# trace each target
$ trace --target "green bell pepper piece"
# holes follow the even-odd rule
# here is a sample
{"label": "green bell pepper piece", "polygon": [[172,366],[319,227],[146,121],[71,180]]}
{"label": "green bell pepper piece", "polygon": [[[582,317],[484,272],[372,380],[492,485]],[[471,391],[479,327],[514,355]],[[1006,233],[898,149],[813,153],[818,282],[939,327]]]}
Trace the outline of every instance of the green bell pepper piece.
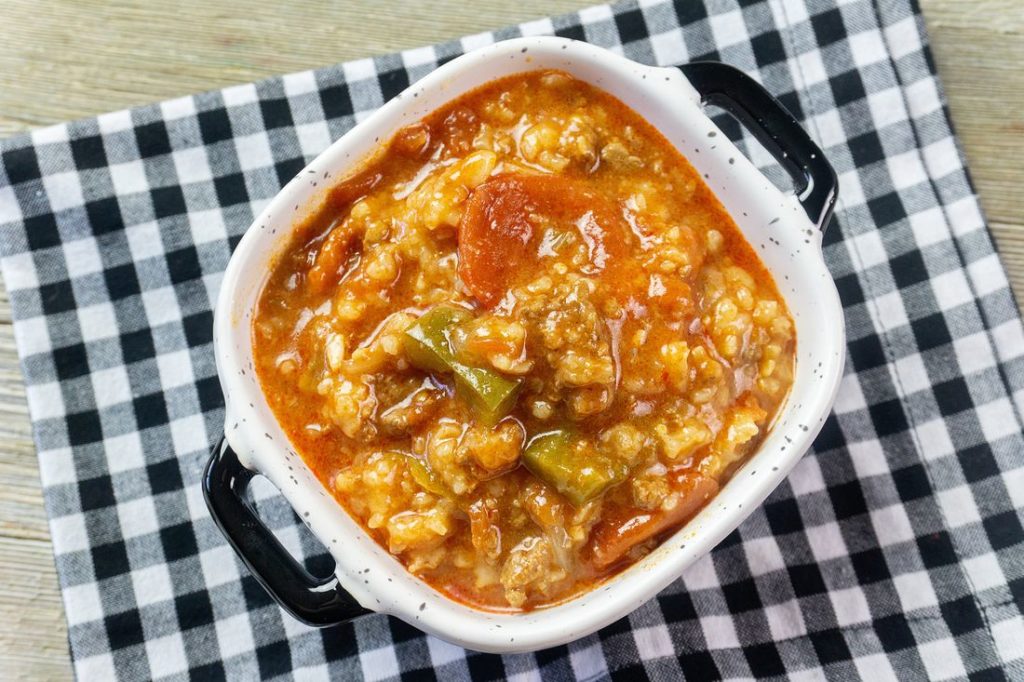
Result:
{"label": "green bell pepper piece", "polygon": [[405,354],[413,366],[426,371],[454,375],[456,393],[468,403],[484,423],[494,425],[513,408],[522,381],[510,379],[490,369],[470,366],[458,360],[451,347],[450,334],[455,327],[471,319],[472,315],[467,311],[451,306],[439,305],[426,312],[406,330],[403,339]]}
{"label": "green bell pepper piece", "polygon": [[403,342],[405,354],[413,366],[426,371],[438,373],[449,373],[456,362],[451,346],[449,336],[453,328],[473,318],[470,312],[463,309],[445,305],[439,305],[429,310],[417,319],[404,333]]}
{"label": "green bell pepper piece", "polygon": [[556,430],[533,437],[523,454],[523,463],[536,476],[553,487],[577,507],[597,497],[610,487],[622,481],[628,474],[628,469],[624,463],[615,460],[593,448],[578,447],[579,440],[568,430]]}
{"label": "green bell pepper piece", "polygon": [[455,379],[456,394],[466,400],[485,424],[493,426],[511,411],[515,404],[521,384],[521,380],[511,380],[493,371],[481,368],[472,367],[456,362],[452,367]]}
{"label": "green bell pepper piece", "polygon": [[405,454],[411,475],[416,482],[425,490],[441,497],[450,497],[451,493],[441,484],[423,462],[411,455]]}
{"label": "green bell pepper piece", "polygon": [[425,463],[411,453],[394,450],[382,452],[382,457],[386,460],[392,469],[398,468],[405,463],[411,476],[418,485],[425,490],[441,497],[450,497],[451,494],[428,467]]}

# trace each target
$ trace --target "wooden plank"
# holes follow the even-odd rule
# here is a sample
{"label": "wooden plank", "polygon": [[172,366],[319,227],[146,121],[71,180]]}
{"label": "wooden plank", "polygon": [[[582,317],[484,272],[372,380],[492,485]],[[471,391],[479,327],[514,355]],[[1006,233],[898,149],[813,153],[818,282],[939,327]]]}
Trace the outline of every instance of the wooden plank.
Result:
{"label": "wooden plank", "polygon": [[[1024,19],[1013,32],[999,33],[973,26],[950,25],[944,21],[929,22],[929,30],[933,35],[933,53],[948,96],[955,127],[969,162],[969,166],[987,216],[991,221],[1013,225],[1024,225],[1024,203],[1020,199],[1024,146],[1024,72],[1019,65],[1024,64]],[[993,43],[997,38],[1000,48],[993,50]],[[1024,17],[1024,9],[1019,9],[1018,14]]]}
{"label": "wooden plank", "polygon": [[15,349],[8,296],[0,284],[0,586],[0,667],[6,679],[23,680],[67,679],[70,675],[66,628],[39,480],[38,466],[29,423],[23,383]]}
{"label": "wooden plank", "polygon": [[[7,0],[0,7],[0,25],[9,29],[0,43],[0,137],[62,121],[332,63],[432,43],[591,4],[586,0],[477,0],[468,12],[465,0],[440,0],[429,7],[393,0],[377,1],[287,3],[253,0],[242,15],[232,3],[195,0],[167,3],[130,0],[114,4],[93,0],[60,0],[40,4],[31,0]],[[1019,294],[1024,294],[1024,203],[1019,199],[1024,151],[1024,17],[1017,0],[922,0],[937,63],[982,203],[990,220],[1011,279]],[[38,479],[38,472],[15,350],[7,297],[0,286],[0,586],[0,669],[5,679],[62,679],[70,676],[64,621]]]}

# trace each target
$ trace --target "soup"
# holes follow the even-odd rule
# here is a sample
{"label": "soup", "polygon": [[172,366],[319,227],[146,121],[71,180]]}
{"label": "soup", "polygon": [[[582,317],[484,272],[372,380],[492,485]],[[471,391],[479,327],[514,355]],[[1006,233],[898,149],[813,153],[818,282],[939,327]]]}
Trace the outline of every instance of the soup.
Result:
{"label": "soup", "polygon": [[298,226],[265,283],[252,328],[258,378],[276,417],[310,468],[364,529],[411,572],[454,599],[485,610],[527,610],[569,599],[640,559],[695,514],[763,440],[792,383],[796,339],[792,319],[769,274],[724,209],[687,160],[652,126],[611,95],[561,72],[537,71],[496,79],[400,130],[359,171],[328,190],[322,204]]}

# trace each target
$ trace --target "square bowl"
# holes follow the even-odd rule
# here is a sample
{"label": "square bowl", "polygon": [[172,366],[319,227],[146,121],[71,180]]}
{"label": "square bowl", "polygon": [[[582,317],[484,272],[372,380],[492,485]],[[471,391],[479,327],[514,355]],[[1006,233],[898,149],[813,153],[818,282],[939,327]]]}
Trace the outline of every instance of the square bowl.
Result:
{"label": "square bowl", "polygon": [[[539,37],[505,41],[473,51],[444,65],[380,108],[319,155],[268,204],[238,244],[223,278],[215,312],[214,343],[218,373],[226,400],[225,439],[212,456],[204,481],[204,492],[214,518],[251,571],[287,611],[313,625],[331,625],[371,611],[390,614],[455,644],[485,652],[529,651],[562,644],[586,635],[628,614],[680,576],[684,569],[715,546],[764,500],[808,449],[830,411],[843,371],[846,345],[842,307],[821,253],[821,231],[828,220],[836,194],[836,176],[819,150],[787,112],[753,80],[729,66],[710,62],[666,68],[645,66],[589,44],[559,38]],[[646,557],[592,589],[561,603],[527,612],[507,613],[480,610],[449,598],[415,576],[367,534],[324,487],[292,447],[266,401],[254,369],[251,326],[258,298],[276,257],[288,246],[291,230],[321,198],[325,187],[351,174],[402,126],[414,122],[468,91],[504,76],[540,69],[559,69],[608,92],[647,119],[701,174],[767,267],[792,315],[798,338],[793,386],[764,441],[705,507]],[[268,477],[333,556],[337,570],[327,580],[311,577],[285,552],[244,501],[244,488],[256,473]],[[706,103],[718,104],[734,114],[790,172],[799,188],[794,194],[780,191],[746,159],[703,111]]]}

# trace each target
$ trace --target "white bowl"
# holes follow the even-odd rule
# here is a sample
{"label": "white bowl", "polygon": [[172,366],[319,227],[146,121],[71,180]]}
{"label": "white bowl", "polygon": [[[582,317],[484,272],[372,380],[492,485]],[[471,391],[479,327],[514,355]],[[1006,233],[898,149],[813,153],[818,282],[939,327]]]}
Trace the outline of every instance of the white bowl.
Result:
{"label": "white bowl", "polygon": [[[845,350],[844,320],[837,291],[822,258],[820,221],[827,220],[835,187],[823,187],[823,158],[809,188],[800,197],[777,190],[737,149],[703,112],[701,96],[679,69],[643,66],[590,44],[544,36],[512,40],[481,48],[442,66],[393,99],[329,147],[276,196],[241,239],[225,272],[216,308],[214,341],[218,371],[226,402],[225,438],[245,468],[269,478],[335,558],[337,581],[296,586],[294,591],[337,595],[345,603],[344,589],[364,608],[396,616],[422,630],[469,649],[490,652],[522,652],[559,645],[584,636],[620,618],[654,596],[740,524],[780,482],[809,447],[829,413],[842,374]],[[288,245],[289,232],[329,184],[346,176],[401,126],[422,117],[465,92],[494,79],[521,71],[558,68],[611,93],[642,115],[676,145],[706,180],[769,269],[793,316],[798,338],[793,389],[761,446],[703,510],[645,558],[593,590],[560,604],[525,613],[496,613],[475,609],[446,597],[410,573],[361,529],[296,455],[268,405],[253,370],[251,325],[253,312],[275,255]],[[257,573],[285,561],[273,555],[282,549],[260,545],[262,529],[236,522],[232,542]],[[286,608],[290,608],[288,577],[257,575]],[[218,483],[214,470],[205,482],[208,502],[222,528],[230,524],[215,503]],[[300,612],[299,616],[320,625],[332,622],[330,607],[324,613]],[[780,122],[778,110],[764,115],[794,134],[792,118]],[[803,160],[821,155],[804,137]],[[811,193],[818,195],[811,220],[805,211]],[[699,86],[708,94],[708,79]]]}

